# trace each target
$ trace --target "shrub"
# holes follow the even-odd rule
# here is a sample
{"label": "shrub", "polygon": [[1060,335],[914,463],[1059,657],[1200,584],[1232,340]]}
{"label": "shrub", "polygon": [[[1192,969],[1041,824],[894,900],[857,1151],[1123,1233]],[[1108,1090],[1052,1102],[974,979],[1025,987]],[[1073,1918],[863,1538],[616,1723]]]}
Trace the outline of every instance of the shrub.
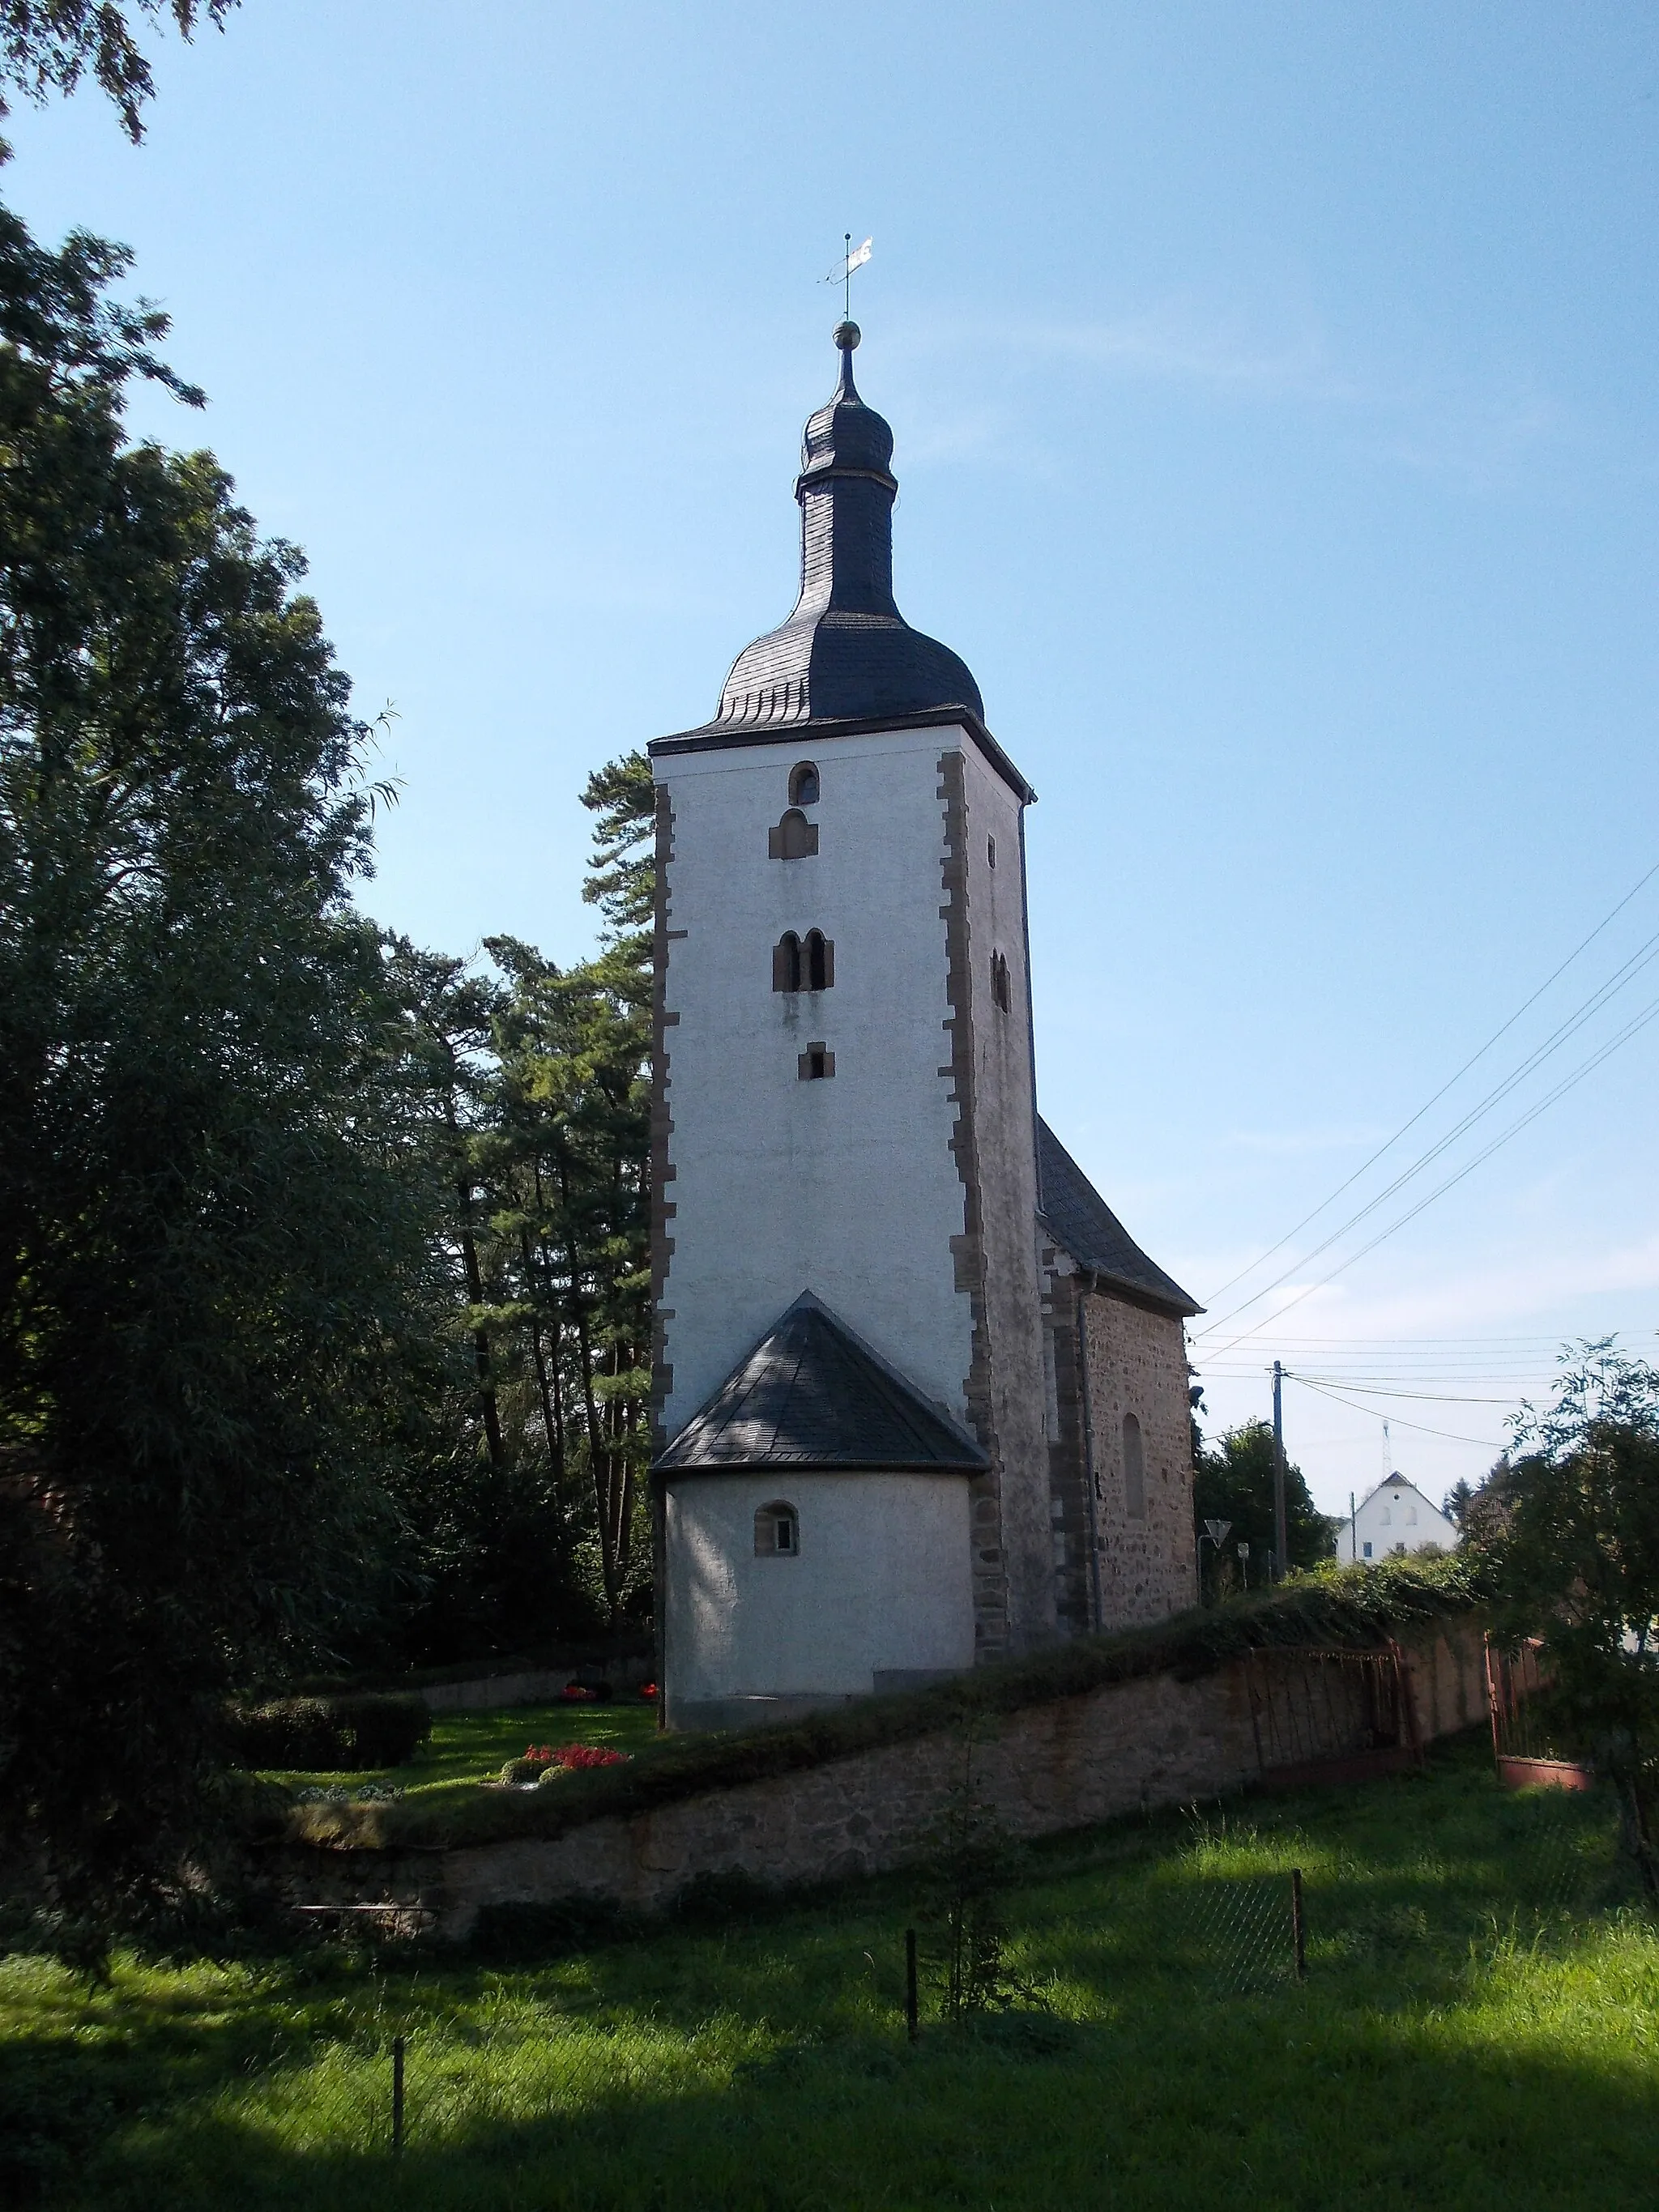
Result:
{"label": "shrub", "polygon": [[351,1771],[401,1765],[410,1759],[430,1733],[431,1716],[422,1698],[406,1694],[363,1693],[335,1697],[293,1698],[232,1709],[229,1717],[230,1756],[240,1766],[256,1769]]}
{"label": "shrub", "polygon": [[430,1736],[432,1716],[422,1698],[410,1693],[362,1693],[329,1700],[351,1738],[349,1766],[360,1769],[397,1765],[405,1763]]}

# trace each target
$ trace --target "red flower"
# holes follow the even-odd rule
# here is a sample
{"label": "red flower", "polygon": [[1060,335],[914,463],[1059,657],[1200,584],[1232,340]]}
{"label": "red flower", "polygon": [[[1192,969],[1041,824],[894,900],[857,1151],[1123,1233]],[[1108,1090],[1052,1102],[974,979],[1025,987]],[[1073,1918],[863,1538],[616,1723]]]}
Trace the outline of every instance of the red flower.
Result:
{"label": "red flower", "polygon": [[558,1749],[552,1755],[568,1770],[598,1768],[626,1762],[629,1755],[609,1747],[572,1743]]}

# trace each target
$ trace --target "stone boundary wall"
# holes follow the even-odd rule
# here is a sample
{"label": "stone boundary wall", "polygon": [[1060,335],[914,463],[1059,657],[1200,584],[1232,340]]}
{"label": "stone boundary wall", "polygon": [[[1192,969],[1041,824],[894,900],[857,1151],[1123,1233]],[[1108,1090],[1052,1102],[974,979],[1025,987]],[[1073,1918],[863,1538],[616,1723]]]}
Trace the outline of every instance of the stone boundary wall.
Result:
{"label": "stone boundary wall", "polygon": [[576,1665],[477,1676],[460,1680],[418,1686],[414,1692],[433,1712],[483,1710],[557,1701],[571,1679],[599,1675],[613,1683],[618,1693],[617,1702],[638,1703],[637,1690],[651,1678],[650,1659],[629,1656],[612,1662],[585,1662]]}
{"label": "stone boundary wall", "polygon": [[[927,1831],[964,1771],[961,1736],[944,1732],[832,1759],[819,1766],[689,1797],[629,1818],[602,1817],[554,1839],[522,1838],[459,1849],[403,1852],[310,1850],[289,1856],[289,1889],[309,1901],[391,1901],[436,1907],[445,1935],[465,1938],[483,1905],[588,1895],[640,1911],[663,1905],[698,1875],[741,1875],[780,1887],[885,1871],[924,1854]],[[974,1753],[975,1789],[1019,1836],[1046,1836],[1151,1808],[1200,1801],[1238,1790],[1257,1779],[1258,1765],[1243,1662],[1187,1682],[1161,1673],[1022,1709],[994,1721]],[[1460,1623],[1403,1642],[1420,1741],[1469,1728],[1486,1714],[1480,1631]]]}

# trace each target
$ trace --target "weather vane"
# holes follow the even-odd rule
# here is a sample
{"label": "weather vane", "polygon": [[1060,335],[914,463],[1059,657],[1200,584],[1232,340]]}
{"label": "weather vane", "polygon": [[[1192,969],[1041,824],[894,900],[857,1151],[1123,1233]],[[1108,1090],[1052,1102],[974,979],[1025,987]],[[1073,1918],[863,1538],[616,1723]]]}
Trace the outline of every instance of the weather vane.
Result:
{"label": "weather vane", "polygon": [[844,233],[844,252],[842,259],[823,281],[828,283],[842,283],[844,292],[844,320],[851,322],[850,292],[852,276],[854,271],[866,264],[872,258],[872,240],[867,237],[855,250],[852,247],[851,232]]}

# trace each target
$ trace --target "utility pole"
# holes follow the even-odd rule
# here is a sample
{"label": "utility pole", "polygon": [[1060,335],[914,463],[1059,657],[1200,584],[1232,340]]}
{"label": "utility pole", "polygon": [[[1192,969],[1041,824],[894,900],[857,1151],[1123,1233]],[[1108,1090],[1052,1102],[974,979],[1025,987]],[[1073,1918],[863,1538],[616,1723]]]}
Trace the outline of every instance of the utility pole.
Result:
{"label": "utility pole", "polygon": [[1273,1369],[1273,1482],[1275,1548],[1279,1576],[1281,1579],[1288,1565],[1287,1517],[1282,1413],[1282,1364],[1276,1358]]}

